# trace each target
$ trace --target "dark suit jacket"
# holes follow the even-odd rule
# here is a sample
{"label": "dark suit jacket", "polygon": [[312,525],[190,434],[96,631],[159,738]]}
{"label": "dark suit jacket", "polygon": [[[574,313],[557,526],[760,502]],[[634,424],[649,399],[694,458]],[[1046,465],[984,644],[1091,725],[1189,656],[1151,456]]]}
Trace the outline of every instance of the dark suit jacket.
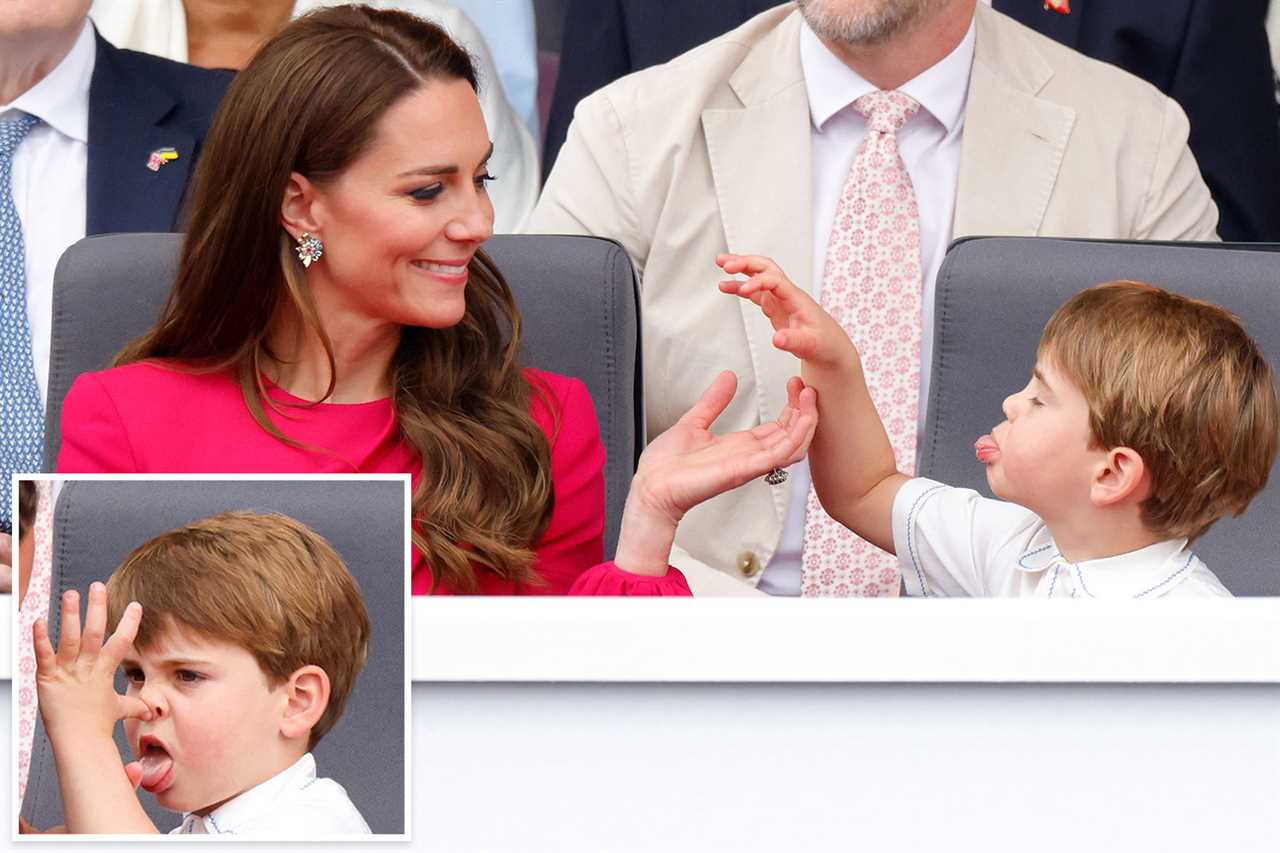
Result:
{"label": "dark suit jacket", "polygon": [[[213,115],[233,74],[223,71],[211,71],[138,52],[115,48],[98,34],[95,65],[90,84],[87,173],[86,234],[177,230],[181,204],[196,160]],[[154,172],[146,167],[151,152],[164,146],[176,149],[179,156]]]}
{"label": "dark suit jacket", "polygon": [[1280,241],[1280,117],[1274,95],[1272,70],[1264,23],[1268,0],[1071,0],[1068,16],[1045,10],[1041,0],[993,0],[996,9],[1082,53],[1116,65],[1150,82],[1181,105],[1191,123],[1189,144],[1220,211],[1219,234],[1225,240]]}
{"label": "dark suit jacket", "polygon": [[564,140],[577,103],[592,92],[631,72],[668,61],[690,49],[732,29],[762,11],[777,6],[781,0],[589,0],[568,0],[565,11],[559,72],[545,134],[543,165],[543,180],[548,176]]}

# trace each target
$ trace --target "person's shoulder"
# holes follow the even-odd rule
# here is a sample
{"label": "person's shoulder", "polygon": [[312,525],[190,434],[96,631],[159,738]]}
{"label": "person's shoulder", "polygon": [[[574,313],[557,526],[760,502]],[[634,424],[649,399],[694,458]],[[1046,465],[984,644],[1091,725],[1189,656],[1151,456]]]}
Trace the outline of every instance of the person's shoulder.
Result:
{"label": "person's shoulder", "polygon": [[207,69],[138,51],[116,47],[99,34],[98,39],[98,55],[113,63],[123,74],[146,80],[148,84],[162,89],[180,102],[190,101],[200,104],[218,104],[234,75],[234,71],[219,69]]}
{"label": "person's shoulder", "polygon": [[530,413],[548,435],[554,434],[560,422],[565,419],[576,420],[583,411],[591,409],[591,397],[584,383],[577,378],[526,366],[523,372],[531,391],[529,407]]}
{"label": "person's shoulder", "polygon": [[702,107],[727,106],[738,101],[729,88],[730,80],[752,52],[762,47],[767,50],[770,40],[780,42],[777,58],[782,59],[789,55],[786,48],[798,45],[798,15],[788,3],[756,15],[737,27],[697,46],[665,63],[638,70],[616,80],[583,99],[578,109],[593,110],[607,103],[624,112],[640,110],[646,115],[672,115],[672,111],[682,107],[686,113],[692,105],[699,115]]}
{"label": "person's shoulder", "polygon": [[238,394],[238,386],[230,376],[223,372],[200,372],[178,363],[149,359],[99,371],[83,374],[76,379],[75,384],[93,384],[101,388],[114,398],[118,399],[160,402],[167,399],[183,399],[193,402],[206,400],[211,396],[224,396],[228,394]]}
{"label": "person's shoulder", "polygon": [[585,384],[577,378],[532,367],[525,367],[523,371],[526,380],[533,389],[543,391],[553,397],[555,401],[562,401],[576,393],[585,393]]}
{"label": "person's shoulder", "polygon": [[310,836],[366,834],[372,831],[341,784],[330,778],[316,777],[299,788],[292,790],[273,805],[272,814],[264,818],[262,829],[274,834],[293,833]]}
{"label": "person's shoulder", "polygon": [[[1029,76],[1044,75],[1042,94],[1050,100],[1081,108],[1104,109],[1109,105],[1131,113],[1137,110],[1163,110],[1168,99],[1158,88],[1139,77],[1114,65],[1088,56],[1032,29],[1002,13],[979,5],[979,31],[976,61],[986,62],[997,74],[1015,67],[1028,70]],[[1044,65],[1037,68],[1036,59]]]}
{"label": "person's shoulder", "polygon": [[[1233,597],[1233,594],[1196,554],[1188,552],[1187,560],[1181,571],[1186,575],[1181,581],[1175,583],[1163,594],[1167,597],[1194,597],[1198,598]],[[1175,581],[1179,572],[1175,572],[1170,578]]]}

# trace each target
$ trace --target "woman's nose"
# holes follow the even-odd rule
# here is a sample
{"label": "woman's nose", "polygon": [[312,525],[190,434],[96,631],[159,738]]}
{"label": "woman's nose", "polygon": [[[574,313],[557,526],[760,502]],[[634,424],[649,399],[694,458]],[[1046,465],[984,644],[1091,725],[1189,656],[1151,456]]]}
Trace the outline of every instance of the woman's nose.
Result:
{"label": "woman's nose", "polygon": [[487,197],[482,193],[477,193],[470,199],[466,208],[459,210],[457,214],[446,226],[445,233],[447,238],[456,242],[465,242],[480,243],[492,236],[494,216],[492,206]]}

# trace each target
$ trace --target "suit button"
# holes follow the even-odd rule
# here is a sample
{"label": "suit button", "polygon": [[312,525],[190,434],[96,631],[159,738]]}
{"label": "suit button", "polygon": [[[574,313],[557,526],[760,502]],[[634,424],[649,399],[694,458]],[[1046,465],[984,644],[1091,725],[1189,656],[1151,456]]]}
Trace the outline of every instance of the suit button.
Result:
{"label": "suit button", "polygon": [[741,551],[737,558],[737,568],[744,577],[750,578],[755,576],[761,571],[761,566],[757,555],[751,551]]}

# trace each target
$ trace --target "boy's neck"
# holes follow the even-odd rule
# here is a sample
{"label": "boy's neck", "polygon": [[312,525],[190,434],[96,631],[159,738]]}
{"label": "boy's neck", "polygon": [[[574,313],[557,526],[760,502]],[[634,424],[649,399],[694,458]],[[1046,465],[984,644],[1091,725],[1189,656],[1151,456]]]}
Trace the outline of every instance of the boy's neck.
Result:
{"label": "boy's neck", "polygon": [[1070,563],[1079,563],[1129,553],[1166,540],[1166,538],[1153,533],[1142,522],[1137,507],[1092,511],[1084,514],[1044,520],[1061,555]]}
{"label": "boy's neck", "polygon": [[304,748],[302,751],[291,750],[276,763],[275,768],[262,778],[256,780],[241,790],[222,800],[201,808],[196,809],[190,812],[204,818],[214,811],[239,797],[249,791],[278,776],[293,766],[310,751]]}

